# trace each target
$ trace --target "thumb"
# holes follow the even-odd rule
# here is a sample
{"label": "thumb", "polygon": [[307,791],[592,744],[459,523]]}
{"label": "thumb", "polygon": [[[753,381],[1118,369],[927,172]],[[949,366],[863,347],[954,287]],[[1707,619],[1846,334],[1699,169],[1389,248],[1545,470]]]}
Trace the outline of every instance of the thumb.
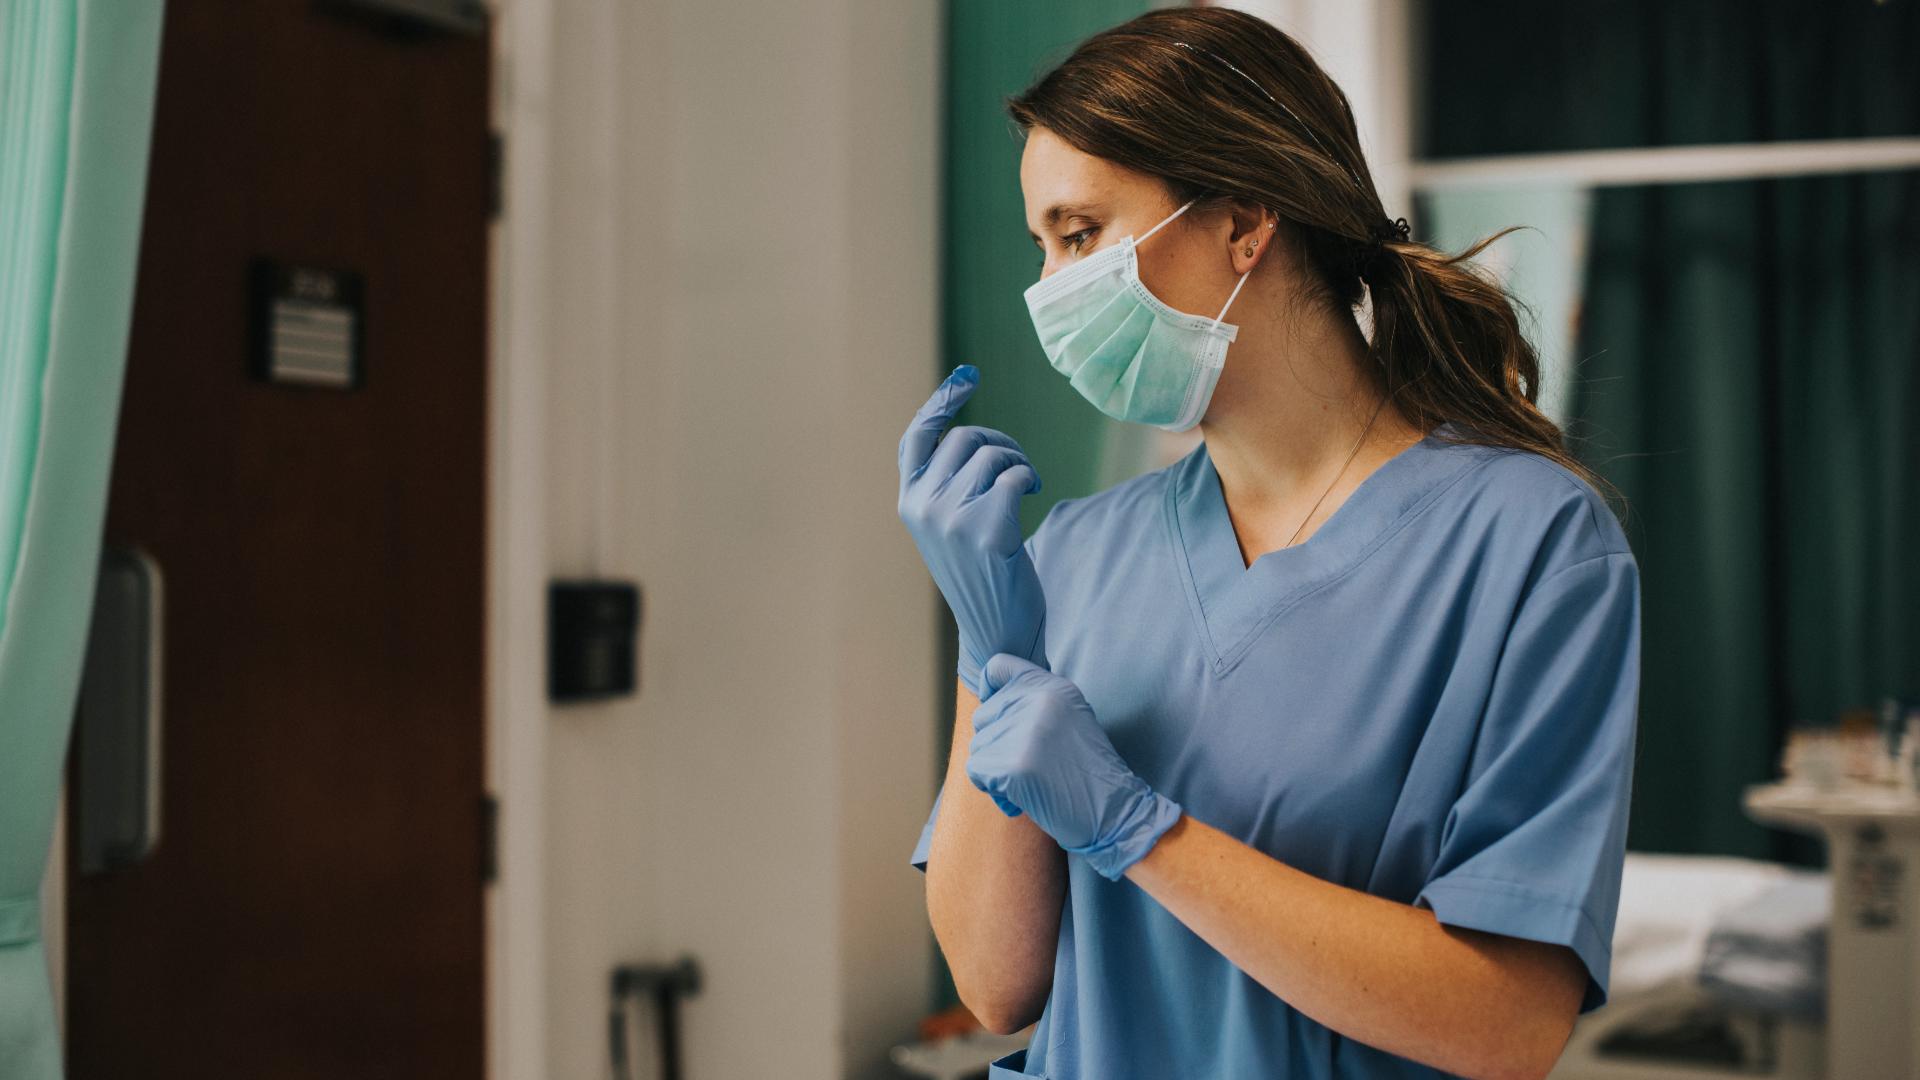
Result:
{"label": "thumb", "polygon": [[1043,670],[1024,658],[1005,653],[997,653],[988,660],[982,670],[984,684],[989,696],[1024,672]]}

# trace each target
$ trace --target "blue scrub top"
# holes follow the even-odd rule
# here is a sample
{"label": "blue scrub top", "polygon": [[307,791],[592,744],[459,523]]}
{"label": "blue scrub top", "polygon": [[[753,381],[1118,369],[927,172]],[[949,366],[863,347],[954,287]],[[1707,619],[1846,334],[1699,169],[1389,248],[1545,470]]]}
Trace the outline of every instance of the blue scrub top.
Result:
{"label": "blue scrub top", "polygon": [[[1372,472],[1305,542],[1244,562],[1204,443],[1177,463],[1088,497],[1057,503],[1028,543],[1047,597],[1046,650],[1055,671],[1078,684],[1118,752],[1143,779],[1196,818],[1297,869],[1371,894],[1432,909],[1441,923],[1571,946],[1589,973],[1581,1012],[1604,1004],[1625,847],[1639,682],[1639,570],[1620,525],[1602,498],[1570,471],[1535,452],[1451,443],[1446,423]],[[1029,1047],[997,1062],[992,1075],[1076,1080],[1190,1077],[1381,1078],[1449,1075],[1341,1035],[1296,1010],[1235,966],[1129,879],[1109,882],[1072,854],[1050,995]],[[939,798],[912,857],[924,871]]]}

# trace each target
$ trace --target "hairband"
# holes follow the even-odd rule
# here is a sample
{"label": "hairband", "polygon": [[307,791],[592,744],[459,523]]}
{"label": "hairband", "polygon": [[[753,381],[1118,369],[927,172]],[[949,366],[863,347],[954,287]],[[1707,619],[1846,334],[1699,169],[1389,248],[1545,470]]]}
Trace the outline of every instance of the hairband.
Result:
{"label": "hairband", "polygon": [[[1312,127],[1308,125],[1289,107],[1266,90],[1260,83],[1230,61],[1211,50],[1176,41],[1171,44],[1193,53],[1203,55],[1223,65],[1244,80],[1268,100],[1283,109],[1308,136],[1329,160],[1339,161],[1318,138]],[[1371,231],[1369,238],[1370,242],[1364,263],[1370,266],[1389,239],[1407,243],[1410,236],[1410,227],[1405,217],[1384,220]],[[1365,189],[1355,171],[1341,163],[1359,188]]]}
{"label": "hairband", "polygon": [[1360,253],[1355,271],[1360,278],[1371,284],[1382,259],[1389,251],[1386,245],[1391,239],[1406,243],[1410,235],[1410,227],[1405,217],[1394,219],[1382,219],[1372,230],[1370,242]]}
{"label": "hairband", "polygon": [[1225,66],[1251,85],[1268,100],[1284,110],[1315,144],[1326,158],[1341,163],[1343,168],[1347,171],[1357,187],[1364,191],[1365,187],[1355,171],[1330,152],[1324,143],[1319,140],[1312,127],[1304,122],[1291,108],[1268,92],[1261,84],[1225,58],[1207,49],[1176,41],[1171,44],[1194,53],[1202,54]]}

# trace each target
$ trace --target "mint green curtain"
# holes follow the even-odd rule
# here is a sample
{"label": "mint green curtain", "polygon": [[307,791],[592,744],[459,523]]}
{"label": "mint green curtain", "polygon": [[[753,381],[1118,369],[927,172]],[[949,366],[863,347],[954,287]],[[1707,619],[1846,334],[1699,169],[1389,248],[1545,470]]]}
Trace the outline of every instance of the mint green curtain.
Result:
{"label": "mint green curtain", "polygon": [[67,0],[0,0],[0,1075],[11,1080],[41,1080],[61,1075],[59,1042],[41,937],[38,902],[90,615],[130,318],[163,5]]}
{"label": "mint green curtain", "polygon": [[[1839,711],[1920,690],[1920,424],[1920,174],[1903,172],[1599,189],[1594,200],[1584,304],[1570,388],[1571,447],[1627,494],[1627,527],[1644,575],[1642,718],[1629,845],[1636,849],[1820,861],[1815,842],[1754,825],[1737,806],[1745,785],[1771,779],[1789,725],[1832,722]],[[1909,4],[1726,0],[1543,5],[1508,0],[1436,0],[1429,22],[1428,156],[1587,148],[1920,134],[1919,8]]]}

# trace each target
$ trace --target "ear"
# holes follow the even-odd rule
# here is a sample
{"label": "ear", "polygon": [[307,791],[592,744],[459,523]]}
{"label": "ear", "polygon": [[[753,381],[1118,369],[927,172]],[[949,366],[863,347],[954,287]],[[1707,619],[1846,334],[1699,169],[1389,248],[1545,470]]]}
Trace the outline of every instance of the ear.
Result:
{"label": "ear", "polygon": [[1235,275],[1245,274],[1255,268],[1276,242],[1278,216],[1270,210],[1252,203],[1235,203],[1230,210],[1229,253]]}

